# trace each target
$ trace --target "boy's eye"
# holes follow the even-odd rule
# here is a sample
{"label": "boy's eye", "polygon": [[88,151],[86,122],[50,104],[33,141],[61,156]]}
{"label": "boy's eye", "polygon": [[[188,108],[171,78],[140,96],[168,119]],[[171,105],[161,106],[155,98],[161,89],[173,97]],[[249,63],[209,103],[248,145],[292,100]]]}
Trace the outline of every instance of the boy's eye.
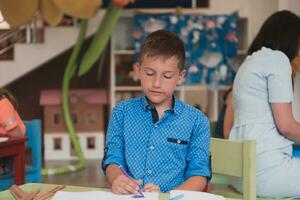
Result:
{"label": "boy's eye", "polygon": [[146,72],[146,75],[149,76],[153,76],[155,74],[151,72]]}
{"label": "boy's eye", "polygon": [[154,72],[150,70],[146,70],[145,72],[147,76],[151,76],[154,75]]}
{"label": "boy's eye", "polygon": [[164,78],[169,79],[173,78],[172,77],[171,75],[164,75]]}

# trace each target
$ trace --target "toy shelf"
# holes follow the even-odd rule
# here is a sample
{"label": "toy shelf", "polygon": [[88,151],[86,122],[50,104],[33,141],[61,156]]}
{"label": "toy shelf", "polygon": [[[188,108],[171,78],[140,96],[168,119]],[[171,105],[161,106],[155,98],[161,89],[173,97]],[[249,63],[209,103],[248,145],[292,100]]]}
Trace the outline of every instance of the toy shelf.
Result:
{"label": "toy shelf", "polygon": [[[134,77],[133,63],[135,54],[134,45],[134,41],[132,36],[133,30],[133,21],[134,11],[130,10],[123,13],[115,29],[111,38],[110,48],[111,52],[110,57],[110,96],[111,108],[113,108],[117,102],[121,100],[138,96],[142,94],[142,91],[138,81]],[[224,94],[231,86],[221,86],[216,90],[212,90],[207,85],[203,84],[186,85],[178,86],[176,90],[176,97],[200,109],[208,116],[211,121],[216,121],[223,103],[222,98]],[[248,45],[248,21],[246,17],[240,17],[238,24],[239,28],[238,29],[238,60],[244,59],[246,53],[246,49]],[[202,13],[213,14],[218,14],[218,12],[214,13],[213,11],[203,12],[196,9],[185,9],[182,11],[186,14],[198,14]],[[149,9],[142,12],[155,13],[160,13],[173,12],[169,9],[165,10],[163,9]]]}

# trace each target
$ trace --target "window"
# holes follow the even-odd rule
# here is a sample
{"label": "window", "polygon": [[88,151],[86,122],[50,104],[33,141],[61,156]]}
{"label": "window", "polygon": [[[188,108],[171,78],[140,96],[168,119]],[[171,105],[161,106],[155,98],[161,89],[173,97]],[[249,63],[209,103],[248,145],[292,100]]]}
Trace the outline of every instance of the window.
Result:
{"label": "window", "polygon": [[71,96],[70,99],[71,104],[74,104],[78,102],[78,98],[75,96]]}
{"label": "window", "polygon": [[53,142],[54,146],[54,150],[62,150],[62,138],[55,137],[57,138],[53,138],[54,144]]}
{"label": "window", "polygon": [[89,112],[87,115],[87,120],[88,124],[95,124],[96,120],[96,116],[94,112]]}
{"label": "window", "polygon": [[95,137],[88,137],[87,140],[87,149],[95,149]]}
{"label": "window", "polygon": [[75,125],[76,124],[78,123],[78,117],[77,113],[72,113],[71,116],[72,114],[72,119]]}
{"label": "window", "polygon": [[[75,147],[70,139],[70,155],[72,156],[76,156],[77,155],[76,152]],[[78,135],[77,138],[78,140]]]}
{"label": "window", "polygon": [[61,119],[61,117],[59,113],[54,113],[53,118],[54,116],[53,121],[54,119],[54,124],[56,124],[56,125],[60,123]]}

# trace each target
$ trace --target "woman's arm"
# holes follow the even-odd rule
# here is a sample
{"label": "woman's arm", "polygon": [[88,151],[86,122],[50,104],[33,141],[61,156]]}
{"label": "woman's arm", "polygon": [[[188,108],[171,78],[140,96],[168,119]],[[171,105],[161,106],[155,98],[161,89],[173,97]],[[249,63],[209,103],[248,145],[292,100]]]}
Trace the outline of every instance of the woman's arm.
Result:
{"label": "woman's arm", "polygon": [[234,120],[233,100],[232,90],[228,95],[226,99],[226,109],[224,117],[223,128],[223,135],[225,139],[228,139],[229,137],[230,132],[233,126]]}
{"label": "woman's arm", "polygon": [[300,143],[300,123],[295,120],[292,111],[292,105],[289,103],[272,103],[272,107],[273,115],[275,120],[276,126],[278,130],[282,135],[295,142]]}

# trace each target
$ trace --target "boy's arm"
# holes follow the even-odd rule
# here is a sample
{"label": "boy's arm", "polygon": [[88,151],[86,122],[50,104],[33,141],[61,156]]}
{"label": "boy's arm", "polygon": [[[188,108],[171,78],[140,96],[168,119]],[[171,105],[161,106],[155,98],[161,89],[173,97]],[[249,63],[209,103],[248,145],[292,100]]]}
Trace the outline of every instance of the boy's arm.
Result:
{"label": "boy's arm", "polygon": [[133,193],[131,194],[137,193],[139,189],[139,185],[143,183],[142,182],[141,180],[137,180],[131,179],[123,174],[120,169],[118,165],[112,164],[107,167],[106,172],[107,179],[112,186],[112,192],[118,194],[128,194]]}
{"label": "boy's arm", "polygon": [[112,184],[117,177],[123,174],[122,173],[120,170],[118,165],[112,164],[108,166],[106,170],[106,176],[108,181],[112,186]]}
{"label": "boy's arm", "polygon": [[202,191],[205,187],[208,180],[207,179],[211,176],[209,156],[210,136],[210,126],[207,117],[201,114],[197,118],[194,127],[193,132],[191,137],[189,151],[187,157],[187,166],[185,174],[186,179],[184,183],[177,188],[177,189]]}
{"label": "boy's arm", "polygon": [[102,167],[103,171],[106,175],[107,179],[112,186],[112,192],[119,194],[124,194],[137,193],[139,188],[139,184],[141,184],[141,181],[130,179],[120,172],[119,166],[121,165],[127,167],[124,154],[124,135],[123,131],[124,119],[124,104],[121,103],[114,108],[112,112],[107,131],[106,142],[105,154],[102,163]]}
{"label": "boy's arm", "polygon": [[108,166],[113,164],[118,166],[121,165],[126,166],[124,155],[124,151],[125,147],[124,146],[123,123],[124,117],[123,106],[121,105],[117,105],[112,111],[110,118],[106,136],[106,143],[103,161],[102,162],[102,168],[105,175],[107,170]]}
{"label": "boy's arm", "polygon": [[206,177],[198,176],[193,176],[189,178],[182,184],[180,185],[175,189],[180,190],[184,190],[199,191],[203,191],[207,183],[207,179]]}

